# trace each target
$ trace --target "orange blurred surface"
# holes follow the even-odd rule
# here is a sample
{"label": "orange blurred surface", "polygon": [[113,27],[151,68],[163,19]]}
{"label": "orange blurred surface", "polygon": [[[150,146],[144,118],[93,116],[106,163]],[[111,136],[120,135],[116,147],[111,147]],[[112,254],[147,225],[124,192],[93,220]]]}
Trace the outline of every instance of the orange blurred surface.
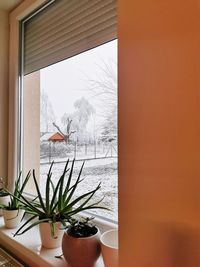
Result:
{"label": "orange blurred surface", "polygon": [[200,2],[192,0],[170,0],[166,1],[160,0],[118,0],[118,8],[119,66],[119,214],[120,236],[120,267],[200,267],[200,126]]}

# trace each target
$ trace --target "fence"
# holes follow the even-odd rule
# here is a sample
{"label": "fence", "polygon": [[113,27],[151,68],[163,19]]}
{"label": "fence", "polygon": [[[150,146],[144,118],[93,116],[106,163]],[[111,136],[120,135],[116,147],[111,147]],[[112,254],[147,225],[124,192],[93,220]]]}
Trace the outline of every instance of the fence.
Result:
{"label": "fence", "polygon": [[40,148],[40,162],[43,163],[51,162],[53,160],[56,162],[63,161],[67,158],[71,159],[76,158],[77,160],[80,159],[84,160],[89,159],[105,158],[112,157],[117,157],[118,151],[117,146],[117,142],[115,141],[109,142],[95,141],[92,143],[84,143],[86,144],[76,142],[72,142],[67,144],[65,142],[59,143],[55,142],[42,142]]}

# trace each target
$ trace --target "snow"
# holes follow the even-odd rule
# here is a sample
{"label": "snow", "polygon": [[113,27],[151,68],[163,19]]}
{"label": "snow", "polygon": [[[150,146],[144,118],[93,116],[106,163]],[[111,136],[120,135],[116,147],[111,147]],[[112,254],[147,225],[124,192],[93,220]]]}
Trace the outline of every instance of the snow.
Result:
{"label": "snow", "polygon": [[[103,158],[101,159],[96,159],[86,160],[82,174],[82,178],[84,178],[84,181],[82,181],[77,189],[77,196],[83,194],[87,192],[95,189],[97,185],[101,182],[101,187],[97,195],[93,198],[93,202],[97,201],[104,197],[103,202],[102,200],[101,205],[110,209],[112,211],[103,210],[99,209],[91,211],[94,213],[110,219],[117,221],[118,219],[118,194],[117,196],[118,188],[117,160],[117,158]],[[53,170],[53,176],[52,178],[53,182],[56,182],[62,174],[65,164],[64,162],[54,163]],[[50,164],[49,163],[45,164],[41,164],[40,169],[41,178],[40,181],[40,185],[44,195],[44,192],[46,177]],[[81,166],[84,161],[75,161],[74,173],[72,181],[76,179]]]}

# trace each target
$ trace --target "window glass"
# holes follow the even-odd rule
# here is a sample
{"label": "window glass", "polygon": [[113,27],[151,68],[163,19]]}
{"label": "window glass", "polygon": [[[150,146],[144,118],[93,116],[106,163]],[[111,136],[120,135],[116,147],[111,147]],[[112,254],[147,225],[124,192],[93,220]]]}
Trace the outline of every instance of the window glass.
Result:
{"label": "window glass", "polygon": [[[36,168],[37,178],[43,191],[47,172],[52,161],[54,161],[53,174],[53,181],[56,181],[61,174],[67,159],[76,159],[75,170],[79,168],[84,160],[85,164],[82,176],[86,179],[81,184],[77,193],[81,193],[92,189],[101,181],[101,189],[97,195],[98,199],[104,196],[102,204],[111,209],[111,211],[97,210],[92,212],[107,218],[117,220],[117,189],[118,185],[117,168],[118,153],[117,134],[117,39],[42,69],[36,72],[24,76],[23,87],[23,114],[24,118],[23,135],[23,166],[24,172]],[[34,186],[30,184],[27,191],[34,194]]]}

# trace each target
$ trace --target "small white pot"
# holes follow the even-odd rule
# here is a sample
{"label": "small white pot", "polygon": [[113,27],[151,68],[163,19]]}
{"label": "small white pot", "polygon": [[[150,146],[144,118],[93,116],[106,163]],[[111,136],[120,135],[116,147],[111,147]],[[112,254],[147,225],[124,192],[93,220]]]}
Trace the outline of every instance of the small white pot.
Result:
{"label": "small white pot", "polygon": [[54,234],[55,232],[54,239],[51,234],[51,230],[50,223],[46,222],[43,223],[39,224],[39,228],[40,232],[41,242],[43,247],[51,249],[53,248],[57,248],[61,246],[62,239],[64,231],[65,230],[60,229],[61,225],[61,223],[60,222],[56,222],[54,225]]}
{"label": "small white pot", "polygon": [[24,211],[20,209],[15,210],[11,210],[3,209],[3,216],[6,229],[7,228],[13,229],[19,227],[21,222],[22,216],[23,218]]}
{"label": "small white pot", "polygon": [[113,229],[103,233],[100,238],[101,243],[101,247],[103,259],[104,261],[105,267],[118,267],[118,229]]}
{"label": "small white pot", "polygon": [[[9,196],[1,196],[0,199],[0,204],[5,205],[7,206],[9,201]],[[0,210],[0,216],[4,215],[3,214],[3,210],[1,208]]]}

